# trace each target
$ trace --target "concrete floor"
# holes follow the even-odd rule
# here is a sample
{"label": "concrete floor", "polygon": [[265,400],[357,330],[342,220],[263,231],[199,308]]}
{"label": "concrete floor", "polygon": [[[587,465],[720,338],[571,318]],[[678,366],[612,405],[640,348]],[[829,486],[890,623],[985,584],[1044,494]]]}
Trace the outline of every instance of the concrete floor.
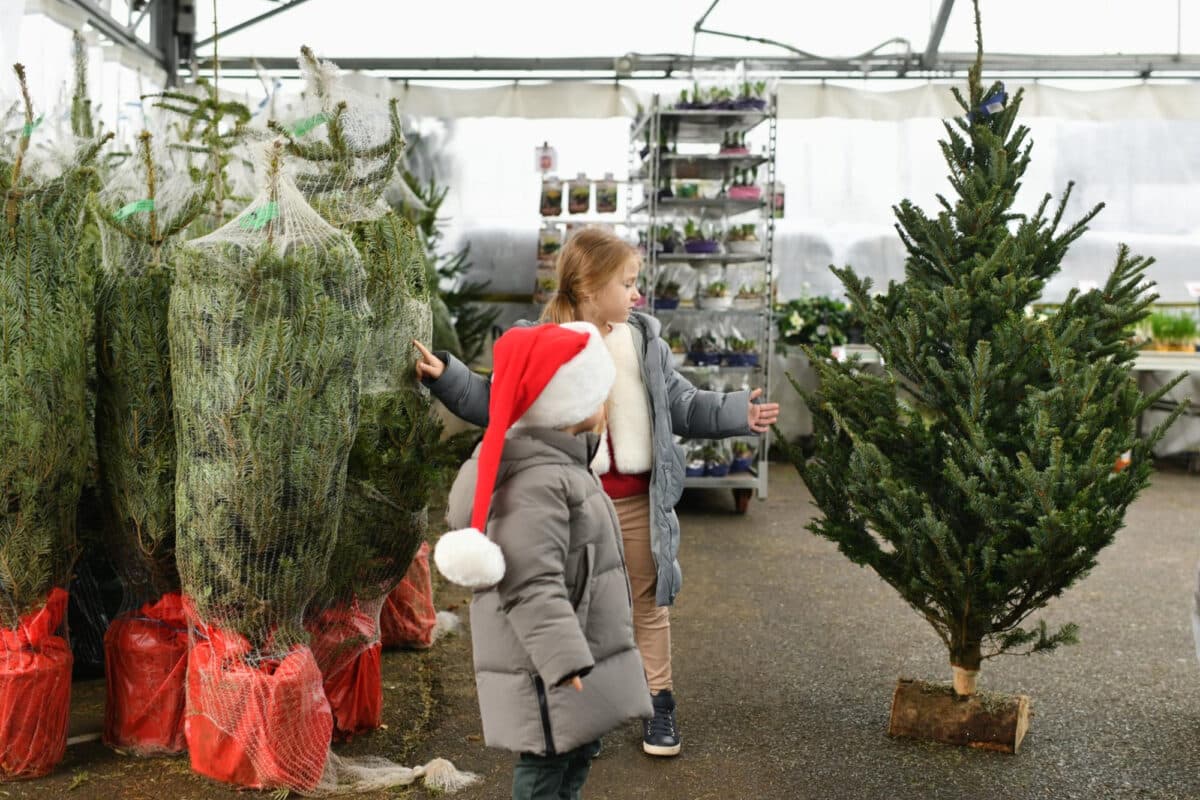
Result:
{"label": "concrete floor", "polygon": [[[673,614],[675,678],[685,750],[676,760],[643,756],[636,724],[608,736],[584,795],[591,800],[770,800],[912,798],[1026,799],[1200,798],[1200,677],[1190,628],[1189,605],[1200,548],[1200,477],[1161,471],[1132,509],[1116,543],[1103,553],[1095,571],[1045,611],[1048,623],[1078,622],[1081,644],[1047,656],[1002,658],[985,665],[981,688],[1032,695],[1035,717],[1019,756],[889,739],[885,734],[891,694],[897,676],[949,680],[943,647],[925,623],[870,571],[851,565],[831,544],[803,530],[814,509],[793,469],[773,464],[770,501],[753,503],[747,516],[735,516],[729,493],[689,493],[681,509],[685,585]],[[386,729],[337,750],[382,755],[413,766],[439,755],[484,776],[482,783],[455,796],[467,800],[508,798],[512,758],[481,744],[468,636],[460,634],[423,653],[390,653],[384,663]],[[186,759],[131,760],[94,743],[74,747],[51,778],[0,787],[0,795],[16,798],[247,798],[189,773]],[[76,686],[76,733],[95,726],[103,700],[103,682]],[[442,586],[438,606],[465,609],[466,592]],[[374,793],[370,798],[429,796],[418,789]]]}
{"label": "concrete floor", "polygon": [[[833,545],[803,530],[813,511],[807,491],[789,466],[772,465],[771,498],[737,517],[725,492],[688,495],[682,508],[684,589],[673,613],[675,678],[685,750],[679,758],[667,761],[642,755],[636,727],[608,736],[584,794],[592,800],[746,798],[1006,798],[1200,798],[1200,678],[1190,626],[1189,605],[1200,548],[1200,478],[1162,471],[1132,509],[1115,544],[1102,554],[1098,568],[1045,611],[1048,623],[1078,622],[1081,643],[1050,655],[1002,658],[986,663],[981,687],[1032,695],[1036,718],[1018,756],[889,739],[885,733],[892,689],[898,676],[950,679],[943,648],[927,625],[872,573],[848,562]],[[486,784],[461,798],[506,798],[510,759],[435,731],[428,750],[486,774]],[[472,691],[461,690],[449,703],[469,702]]]}

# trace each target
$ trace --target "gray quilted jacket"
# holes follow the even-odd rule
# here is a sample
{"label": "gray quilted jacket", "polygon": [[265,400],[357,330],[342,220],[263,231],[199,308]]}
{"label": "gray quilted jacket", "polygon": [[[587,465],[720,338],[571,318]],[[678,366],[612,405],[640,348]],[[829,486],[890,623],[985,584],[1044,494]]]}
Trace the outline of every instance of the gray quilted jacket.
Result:
{"label": "gray quilted jacket", "polygon": [[[677,560],[680,527],[674,509],[682,494],[685,469],[684,449],[674,442],[674,435],[695,438],[718,438],[749,434],[748,417],[749,391],[725,393],[698,390],[672,367],[669,347],[660,335],[662,325],[654,318],[634,311],[629,319],[642,369],[652,419],[653,459],[650,493],[650,518],[651,546],[657,569],[656,601],[661,606],[671,605],[681,588],[682,574]],[[437,352],[447,366],[441,377],[425,384],[452,413],[478,426],[487,426],[490,391],[490,380],[469,370],[462,362],[445,352]],[[517,325],[532,325],[537,323],[522,321]]]}
{"label": "gray quilted jacket", "polygon": [[[594,740],[630,719],[650,717],[652,710],[640,655],[635,645],[631,615],[631,598],[615,510],[587,465],[599,439],[593,434],[574,435],[547,429],[525,429],[506,440],[485,532],[503,551],[507,569],[499,585],[474,593],[470,613],[474,663],[485,741],[489,746],[538,755],[564,753]],[[477,469],[477,454],[463,466],[451,490],[448,519],[452,529],[469,526]],[[562,684],[574,676],[583,676],[583,692]]]}

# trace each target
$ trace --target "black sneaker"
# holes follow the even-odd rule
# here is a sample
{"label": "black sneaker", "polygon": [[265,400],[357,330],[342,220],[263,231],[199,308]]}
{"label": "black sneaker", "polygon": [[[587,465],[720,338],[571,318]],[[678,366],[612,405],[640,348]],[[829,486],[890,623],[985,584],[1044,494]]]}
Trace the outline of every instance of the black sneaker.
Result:
{"label": "black sneaker", "polygon": [[681,751],[681,742],[676,723],[675,713],[676,705],[670,690],[663,690],[651,696],[654,713],[653,718],[643,722],[643,750],[648,754],[658,756],[675,756]]}

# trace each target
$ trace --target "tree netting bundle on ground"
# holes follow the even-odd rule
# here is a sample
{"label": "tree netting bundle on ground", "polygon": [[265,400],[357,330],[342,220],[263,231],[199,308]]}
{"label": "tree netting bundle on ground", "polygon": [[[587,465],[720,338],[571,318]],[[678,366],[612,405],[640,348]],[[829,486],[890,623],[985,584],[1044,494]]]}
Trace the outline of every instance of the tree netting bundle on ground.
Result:
{"label": "tree netting bundle on ground", "polygon": [[30,141],[37,135],[38,121],[26,91],[23,69],[16,67],[23,97],[20,135],[12,146],[0,151],[0,483],[0,628],[4,649],[0,679],[0,779],[45,774],[64,754],[72,658],[65,639],[66,587],[76,549],[76,510],[87,465],[86,342],[89,298],[82,260],[84,199],[94,187],[95,174],[91,166],[104,140],[97,140],[78,150],[73,161],[51,178],[39,173],[30,152]]}
{"label": "tree netting bundle on ground", "polygon": [[[218,230],[183,247],[177,260],[169,323],[177,437],[177,561],[193,624],[188,684],[187,739],[194,769],[239,784],[313,791],[322,775],[329,743],[328,709],[303,625],[304,610],[325,581],[340,519],[346,466],[358,418],[359,372],[369,316],[361,260],[351,241],[315,214],[281,170],[282,148],[272,144],[262,192],[242,213]],[[235,757],[224,747],[234,742],[241,749]],[[212,744],[216,732],[225,744]]]}

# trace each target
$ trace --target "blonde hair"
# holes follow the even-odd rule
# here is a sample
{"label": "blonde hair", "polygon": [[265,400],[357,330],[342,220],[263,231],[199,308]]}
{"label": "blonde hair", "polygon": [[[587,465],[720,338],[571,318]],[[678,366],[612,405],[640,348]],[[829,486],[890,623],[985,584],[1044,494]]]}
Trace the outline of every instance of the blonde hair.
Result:
{"label": "blonde hair", "polygon": [[611,232],[601,228],[589,227],[573,234],[559,252],[556,265],[558,288],[541,314],[541,321],[559,324],[579,319],[579,305],[583,299],[596,293],[614,278],[619,275],[632,258],[640,258],[638,250]]}

